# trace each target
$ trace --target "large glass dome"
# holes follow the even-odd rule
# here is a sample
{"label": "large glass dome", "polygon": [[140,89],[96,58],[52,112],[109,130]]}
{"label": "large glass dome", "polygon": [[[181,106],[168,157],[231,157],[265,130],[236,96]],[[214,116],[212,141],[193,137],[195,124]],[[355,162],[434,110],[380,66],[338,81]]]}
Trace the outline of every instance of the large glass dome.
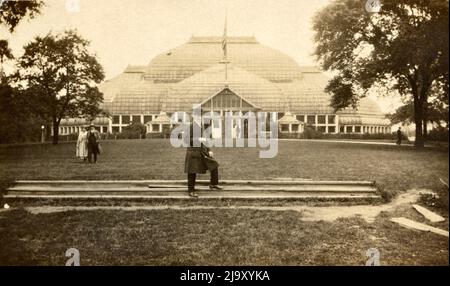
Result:
{"label": "large glass dome", "polygon": [[[222,37],[192,37],[187,43],[166,52],[154,58],[145,69],[145,76],[146,80],[177,82],[219,63],[223,58],[222,41]],[[227,52],[228,60],[237,67],[242,68],[263,78],[272,81],[289,81],[301,77],[301,69],[295,61],[281,52],[260,44],[254,37],[231,37],[227,39]]]}
{"label": "large glass dome", "polygon": [[257,110],[282,113],[289,112],[301,118],[323,115],[339,115],[339,122],[345,124],[390,125],[389,121],[385,118],[376,102],[368,98],[362,99],[357,109],[348,108],[337,112],[330,106],[330,95],[323,90],[330,79],[316,66],[300,66],[295,60],[283,53],[259,43],[254,37],[227,37],[227,65],[224,64],[224,51],[222,47],[223,37],[192,37],[188,42],[165,52],[155,57],[145,66],[130,66],[120,75],[102,84],[100,88],[104,95],[104,107],[111,114],[141,116],[166,112],[170,113],[179,111],[190,112],[193,104],[200,104],[227,88],[239,97],[252,104]]}

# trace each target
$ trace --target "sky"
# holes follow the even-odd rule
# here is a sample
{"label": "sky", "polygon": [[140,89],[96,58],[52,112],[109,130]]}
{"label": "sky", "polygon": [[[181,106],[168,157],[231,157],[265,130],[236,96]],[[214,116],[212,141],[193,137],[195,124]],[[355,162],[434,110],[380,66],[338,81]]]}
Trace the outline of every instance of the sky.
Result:
{"label": "sky", "polygon": [[[331,0],[127,0],[45,0],[46,5],[40,14],[34,19],[22,21],[12,35],[4,28],[0,28],[0,38],[7,38],[15,56],[20,56],[23,52],[22,47],[38,35],[44,35],[51,31],[56,33],[69,29],[77,29],[82,36],[90,41],[90,50],[96,54],[105,71],[106,80],[119,74],[129,65],[147,65],[153,57],[188,41],[191,36],[219,36],[223,35],[225,14],[228,14],[228,36],[255,36],[260,43],[279,50],[293,58],[301,65],[316,65],[313,54],[314,48],[312,18],[316,12],[328,4]],[[383,111],[388,112],[399,104],[387,98],[376,98]]]}

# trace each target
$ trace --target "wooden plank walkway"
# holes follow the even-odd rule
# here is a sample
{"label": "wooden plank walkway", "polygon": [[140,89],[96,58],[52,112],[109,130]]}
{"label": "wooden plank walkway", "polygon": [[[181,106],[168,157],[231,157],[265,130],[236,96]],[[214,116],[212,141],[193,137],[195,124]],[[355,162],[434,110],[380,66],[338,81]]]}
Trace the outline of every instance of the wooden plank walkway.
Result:
{"label": "wooden plank walkway", "polygon": [[[220,191],[214,190],[209,190],[209,180],[198,180],[196,189],[200,199],[210,199],[221,200],[225,199],[236,200],[242,199],[249,200],[313,200],[363,200],[376,200],[380,198],[374,183],[370,181],[328,181],[292,180],[224,180],[219,182],[224,189]],[[195,199],[188,196],[186,180],[141,180],[105,181],[84,181],[80,180],[58,181],[26,181],[20,180],[8,189],[4,198],[25,199],[65,199],[140,199]]]}

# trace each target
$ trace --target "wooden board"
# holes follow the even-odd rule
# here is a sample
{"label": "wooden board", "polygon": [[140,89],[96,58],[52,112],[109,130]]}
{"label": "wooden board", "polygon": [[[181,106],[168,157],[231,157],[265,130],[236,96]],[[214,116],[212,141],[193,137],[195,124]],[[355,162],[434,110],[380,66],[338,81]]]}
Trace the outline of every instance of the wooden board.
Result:
{"label": "wooden board", "polygon": [[419,223],[403,217],[397,217],[395,218],[391,218],[390,220],[406,228],[423,231],[436,233],[437,234],[444,236],[449,237],[449,233],[448,231],[433,227],[425,224]]}
{"label": "wooden board", "polygon": [[431,221],[432,222],[440,222],[445,221],[445,218],[417,204],[413,204],[413,208],[421,214],[427,219]]}

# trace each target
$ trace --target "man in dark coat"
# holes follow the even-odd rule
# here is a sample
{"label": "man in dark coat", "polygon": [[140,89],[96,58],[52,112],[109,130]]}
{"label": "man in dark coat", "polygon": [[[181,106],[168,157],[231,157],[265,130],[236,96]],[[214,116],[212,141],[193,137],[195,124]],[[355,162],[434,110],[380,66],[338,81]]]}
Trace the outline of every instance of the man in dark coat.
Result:
{"label": "man in dark coat", "polygon": [[99,153],[99,146],[100,136],[99,132],[95,129],[95,126],[91,124],[90,129],[87,134],[87,139],[88,155],[88,159],[89,163],[92,163],[92,155],[94,159],[94,163],[98,162],[97,161],[97,156]]}
{"label": "man in dark coat", "polygon": [[397,141],[396,143],[397,145],[401,145],[402,137],[401,127],[399,127],[397,131]]}
{"label": "man in dark coat", "polygon": [[185,161],[185,173],[187,173],[188,179],[188,188],[189,196],[194,197],[198,197],[195,191],[195,183],[197,174],[205,174],[207,169],[211,172],[210,184],[209,188],[212,190],[221,190],[223,189],[219,186],[218,163],[212,156],[213,154],[208,147],[203,144],[201,136],[194,134],[194,127],[201,131],[201,125],[195,122],[190,124],[190,132],[189,141],[185,142],[190,147],[187,147]]}

